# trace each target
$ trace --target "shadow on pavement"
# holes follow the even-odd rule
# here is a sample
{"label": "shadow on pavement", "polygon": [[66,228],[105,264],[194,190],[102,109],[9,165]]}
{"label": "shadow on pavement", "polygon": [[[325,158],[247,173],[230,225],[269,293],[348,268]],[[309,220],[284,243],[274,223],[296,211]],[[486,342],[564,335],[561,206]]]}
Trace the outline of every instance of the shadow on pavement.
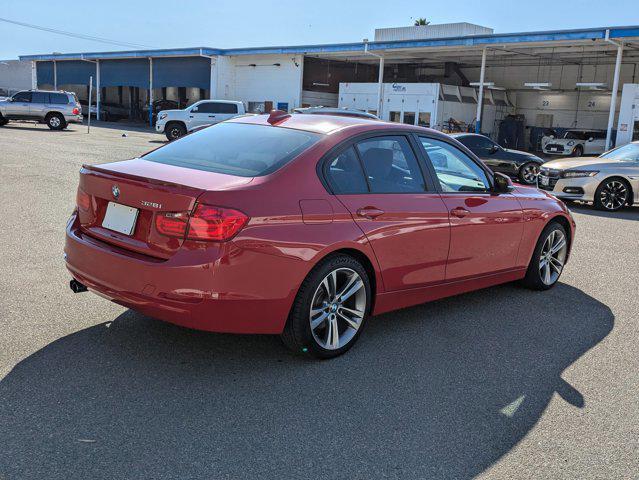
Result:
{"label": "shadow on pavement", "polygon": [[482,472],[516,445],[540,418],[555,393],[578,409],[589,401],[560,377],[563,371],[606,336],[613,328],[614,318],[610,308],[579,290],[561,283],[550,292],[530,292],[510,284],[372,318],[358,345],[342,358],[320,362],[287,354],[276,337],[209,334],[174,327],[128,311],[112,321],[63,337],[23,360],[0,382],[0,477],[13,478],[350,478],[470,478]]}
{"label": "shadow on pavement", "polygon": [[568,206],[571,211],[586,215],[606,218],[639,221],[639,208],[636,206],[627,206],[615,212],[610,212],[596,209],[595,207],[589,204],[577,203],[570,203]]}

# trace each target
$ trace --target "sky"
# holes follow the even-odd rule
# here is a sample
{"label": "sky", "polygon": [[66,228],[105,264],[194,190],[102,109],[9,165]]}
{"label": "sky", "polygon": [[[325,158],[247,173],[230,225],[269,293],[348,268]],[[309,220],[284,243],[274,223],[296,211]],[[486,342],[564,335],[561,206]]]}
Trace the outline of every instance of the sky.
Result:
{"label": "sky", "polygon": [[[178,2],[161,0],[67,0],[60,2],[45,0],[0,0],[0,17],[34,25],[155,48],[197,47],[201,46],[224,48],[353,42],[374,38],[374,28],[412,25],[415,18],[424,17],[432,23],[469,22],[493,28],[498,33],[611,26],[639,25],[639,0],[615,0],[613,8],[606,8],[608,4],[599,0],[538,0],[534,2],[511,0],[459,0],[455,2],[418,0],[276,0],[183,0]],[[66,52],[107,51],[140,49],[135,47],[118,46],[82,39],[72,38],[0,22],[0,59],[14,59],[19,55]]]}

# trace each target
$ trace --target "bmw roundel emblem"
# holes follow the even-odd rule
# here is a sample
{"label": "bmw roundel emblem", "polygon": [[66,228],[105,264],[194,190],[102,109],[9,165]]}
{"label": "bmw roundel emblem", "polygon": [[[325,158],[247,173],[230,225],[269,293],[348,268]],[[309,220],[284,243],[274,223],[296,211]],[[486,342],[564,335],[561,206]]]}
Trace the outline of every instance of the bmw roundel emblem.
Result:
{"label": "bmw roundel emblem", "polygon": [[119,197],[120,193],[119,187],[117,185],[113,185],[112,190],[113,197],[117,199]]}

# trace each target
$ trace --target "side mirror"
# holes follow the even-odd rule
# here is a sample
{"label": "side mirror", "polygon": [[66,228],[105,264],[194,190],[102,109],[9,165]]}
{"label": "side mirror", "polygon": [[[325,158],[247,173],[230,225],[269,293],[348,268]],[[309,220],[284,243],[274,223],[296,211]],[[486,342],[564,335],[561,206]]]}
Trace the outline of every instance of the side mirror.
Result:
{"label": "side mirror", "polygon": [[493,177],[494,185],[493,189],[494,193],[508,193],[513,191],[514,187],[512,182],[510,178],[502,173],[496,172]]}
{"label": "side mirror", "polygon": [[490,149],[490,153],[493,154],[499,151],[499,146],[495,144],[493,144]]}
{"label": "side mirror", "polygon": [[589,137],[588,141],[590,142],[594,141],[594,137]]}
{"label": "side mirror", "polygon": [[190,112],[193,113],[197,113],[198,111],[198,107],[193,107],[195,108],[192,108]]}

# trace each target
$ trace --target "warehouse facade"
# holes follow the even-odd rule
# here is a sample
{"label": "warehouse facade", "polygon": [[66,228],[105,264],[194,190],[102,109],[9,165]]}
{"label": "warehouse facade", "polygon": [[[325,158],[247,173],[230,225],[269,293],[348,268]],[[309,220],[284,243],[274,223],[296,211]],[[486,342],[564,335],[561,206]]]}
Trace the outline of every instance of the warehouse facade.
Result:
{"label": "warehouse facade", "polygon": [[[605,130],[612,141],[621,108],[620,93],[623,85],[639,83],[639,26],[599,28],[506,34],[495,34],[488,28],[469,24],[448,24],[378,30],[374,41],[338,44],[235,49],[198,48],[118,52],[98,52],[21,56],[20,60],[32,62],[32,87],[71,90],[87,98],[89,78],[93,77],[97,102],[113,103],[141,109],[158,99],[174,100],[186,105],[203,98],[242,100],[251,112],[268,111],[274,108],[286,110],[309,105],[341,106],[366,109],[385,119],[446,129],[450,121],[494,136],[499,122],[507,115],[519,115],[528,127],[565,129],[576,128]],[[436,94],[429,96],[416,96],[410,93],[413,83],[438,85]],[[624,128],[634,130],[631,118]]]}

